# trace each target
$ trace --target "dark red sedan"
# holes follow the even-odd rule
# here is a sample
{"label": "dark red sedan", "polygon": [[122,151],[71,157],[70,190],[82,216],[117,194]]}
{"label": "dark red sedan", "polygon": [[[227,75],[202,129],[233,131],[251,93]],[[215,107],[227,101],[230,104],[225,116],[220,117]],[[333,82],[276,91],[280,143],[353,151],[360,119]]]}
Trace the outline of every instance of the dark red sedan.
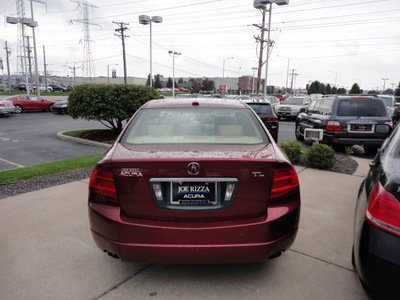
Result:
{"label": "dark red sedan", "polygon": [[20,113],[25,110],[44,110],[53,111],[53,105],[57,102],[53,101],[44,99],[35,95],[31,95],[25,94],[23,95],[16,95],[5,98],[5,100],[12,101],[14,106],[15,106],[15,111],[16,113]]}
{"label": "dark red sedan", "polygon": [[294,167],[276,144],[265,126],[250,107],[241,102],[214,98],[196,99],[152,100],[141,107],[130,120],[112,148],[100,159],[92,173],[89,186],[89,216],[92,235],[98,247],[111,256],[125,261],[174,264],[245,263],[261,262],[279,255],[291,246],[297,234],[300,212],[300,193],[298,179]]}

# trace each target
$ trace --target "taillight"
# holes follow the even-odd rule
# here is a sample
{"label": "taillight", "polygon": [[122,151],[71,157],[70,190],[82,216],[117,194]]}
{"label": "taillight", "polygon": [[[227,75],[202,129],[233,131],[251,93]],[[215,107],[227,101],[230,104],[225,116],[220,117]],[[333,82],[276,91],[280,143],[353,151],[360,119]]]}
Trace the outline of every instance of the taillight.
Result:
{"label": "taillight", "polygon": [[[107,169],[95,168],[92,173],[90,180],[89,187],[90,191],[94,193],[95,198],[101,202],[108,202],[104,197],[109,198],[116,200],[118,199],[115,186],[113,174],[111,169]],[[93,200],[92,198],[91,196],[91,200]]]}
{"label": "taillight", "polygon": [[299,183],[297,175],[294,169],[292,168],[288,168],[286,169],[279,169],[275,170],[274,175],[273,183],[271,191],[271,195],[270,198],[273,199],[284,195],[290,192],[291,191],[299,188]]}
{"label": "taillight", "polygon": [[386,121],[384,124],[389,125],[392,129],[393,127],[393,121]]}
{"label": "taillight", "polygon": [[328,121],[326,128],[327,131],[332,131],[337,132],[342,131],[341,125],[339,121],[334,121],[330,120],[332,121]]}
{"label": "taillight", "polygon": [[267,118],[267,121],[275,121],[278,119],[275,117],[271,117]]}
{"label": "taillight", "polygon": [[1,107],[2,105],[2,107],[6,105],[4,104],[0,104]]}
{"label": "taillight", "polygon": [[395,234],[400,236],[400,204],[398,200],[382,186],[380,182],[378,181],[375,186],[369,197],[368,205],[366,213],[366,217],[371,223],[384,230]]}

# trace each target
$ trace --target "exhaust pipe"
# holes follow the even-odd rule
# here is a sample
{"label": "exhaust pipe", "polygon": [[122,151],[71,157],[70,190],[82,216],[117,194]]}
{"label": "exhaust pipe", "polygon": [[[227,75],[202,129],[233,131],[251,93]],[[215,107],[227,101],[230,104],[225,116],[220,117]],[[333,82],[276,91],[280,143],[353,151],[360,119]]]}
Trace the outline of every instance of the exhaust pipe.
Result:
{"label": "exhaust pipe", "polygon": [[106,253],[111,257],[116,259],[120,259],[119,255],[110,251],[106,249],[105,249],[102,251]]}
{"label": "exhaust pipe", "polygon": [[282,255],[281,254],[286,250],[283,249],[281,250],[277,251],[279,252],[274,253],[269,256],[269,259],[273,259],[278,257]]}

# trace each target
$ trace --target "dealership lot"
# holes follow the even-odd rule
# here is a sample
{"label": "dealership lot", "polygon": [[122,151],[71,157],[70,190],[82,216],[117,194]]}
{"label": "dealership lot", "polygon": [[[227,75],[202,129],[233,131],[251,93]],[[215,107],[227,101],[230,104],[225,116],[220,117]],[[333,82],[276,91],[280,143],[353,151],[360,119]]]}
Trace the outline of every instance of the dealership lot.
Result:
{"label": "dealership lot", "polygon": [[1,244],[0,299],[140,299],[157,297],[161,299],[294,299],[367,299],[365,294],[351,266],[352,226],[354,207],[358,188],[367,170],[369,160],[359,159],[360,167],[354,176],[297,167],[301,187],[302,207],[299,233],[293,247],[280,257],[263,264],[237,265],[150,265],[126,263],[111,258],[104,254],[95,246],[90,233],[87,215],[87,195],[88,179],[0,200],[0,235],[3,240]]}

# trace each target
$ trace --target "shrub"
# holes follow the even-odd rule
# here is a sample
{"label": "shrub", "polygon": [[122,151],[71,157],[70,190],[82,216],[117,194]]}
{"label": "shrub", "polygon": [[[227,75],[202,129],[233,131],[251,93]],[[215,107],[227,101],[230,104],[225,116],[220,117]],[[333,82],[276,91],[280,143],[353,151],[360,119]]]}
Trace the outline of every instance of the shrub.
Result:
{"label": "shrub", "polygon": [[149,100],[158,98],[157,92],[152,88],[147,86],[115,84],[113,85],[102,85],[87,84],[78,86],[69,94],[68,112],[71,117],[75,119],[80,118],[88,120],[96,120],[102,123],[107,127],[112,129],[116,132],[120,132],[123,129],[122,122],[130,118],[136,111],[140,107]]}
{"label": "shrub", "polygon": [[332,168],[335,162],[335,151],[329,146],[325,144],[317,144],[312,146],[308,149],[308,151],[306,155],[310,166],[311,167],[313,168],[324,169]]}
{"label": "shrub", "polygon": [[301,149],[302,147],[300,143],[296,141],[291,141],[289,142],[283,142],[279,143],[279,147],[283,150],[288,157],[289,159],[292,163],[296,163],[299,159],[301,155]]}

